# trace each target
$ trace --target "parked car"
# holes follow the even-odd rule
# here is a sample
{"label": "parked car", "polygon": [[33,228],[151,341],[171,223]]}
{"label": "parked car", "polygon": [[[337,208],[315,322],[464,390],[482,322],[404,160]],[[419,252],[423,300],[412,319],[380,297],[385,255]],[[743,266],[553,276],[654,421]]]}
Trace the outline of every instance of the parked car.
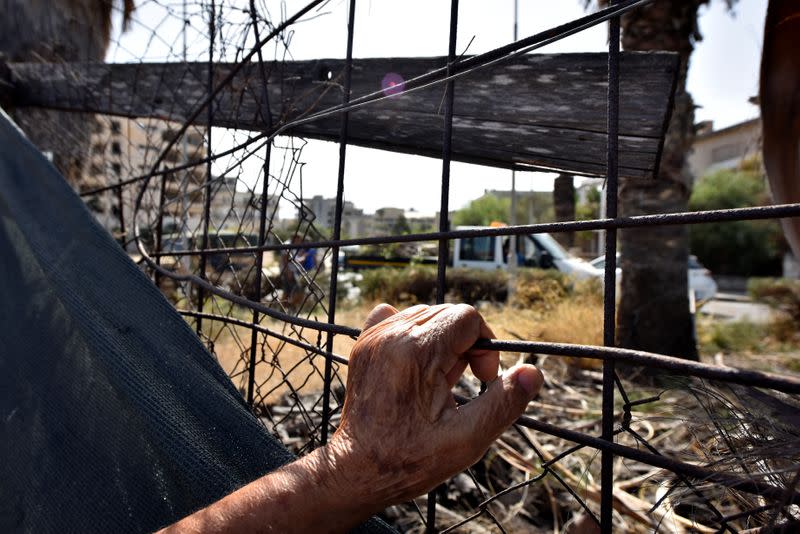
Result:
{"label": "parked car", "polygon": [[[533,267],[543,269],[554,269],[580,279],[596,276],[596,269],[587,262],[569,254],[550,234],[544,233],[516,236],[517,264],[521,267]],[[452,266],[463,267],[491,270],[508,268],[508,252],[510,240],[509,236],[483,236],[454,239]],[[457,230],[480,229],[485,227],[459,226]]]}
{"label": "parked car", "polygon": [[[521,267],[531,267],[543,269],[554,269],[579,279],[585,279],[598,275],[597,270],[586,261],[571,255],[549,234],[544,233],[517,236],[517,265]],[[481,236],[454,239],[448,265],[455,267],[470,268],[486,270],[508,270],[509,236]],[[338,260],[340,267],[351,270],[356,270],[383,267],[403,267],[410,264],[429,264],[434,265],[438,262],[434,250],[432,255],[423,249],[415,257],[370,255],[359,254],[359,247],[341,247]],[[456,230],[470,230],[491,228],[484,226],[458,226]]]}
{"label": "parked car", "polygon": [[[688,279],[689,289],[694,291],[696,301],[706,301],[711,299],[716,295],[718,288],[714,280],[710,271],[700,264],[696,256],[690,254],[687,267],[688,269]],[[601,256],[589,262],[598,272],[598,276],[602,276],[605,268],[605,256]],[[621,268],[618,266],[616,270],[617,283],[619,283],[621,272]],[[620,254],[617,252],[617,261],[619,265],[620,255]]]}

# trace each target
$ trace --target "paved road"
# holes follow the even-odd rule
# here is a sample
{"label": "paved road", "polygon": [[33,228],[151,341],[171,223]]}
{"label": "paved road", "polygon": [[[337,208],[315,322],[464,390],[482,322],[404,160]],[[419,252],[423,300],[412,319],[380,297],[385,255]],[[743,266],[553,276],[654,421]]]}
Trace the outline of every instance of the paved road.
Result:
{"label": "paved road", "polygon": [[699,313],[713,316],[720,319],[730,321],[748,321],[760,323],[765,323],[769,321],[772,315],[771,309],[766,305],[758,303],[754,303],[745,297],[739,297],[722,294],[718,294],[718,298],[712,300],[702,306]]}

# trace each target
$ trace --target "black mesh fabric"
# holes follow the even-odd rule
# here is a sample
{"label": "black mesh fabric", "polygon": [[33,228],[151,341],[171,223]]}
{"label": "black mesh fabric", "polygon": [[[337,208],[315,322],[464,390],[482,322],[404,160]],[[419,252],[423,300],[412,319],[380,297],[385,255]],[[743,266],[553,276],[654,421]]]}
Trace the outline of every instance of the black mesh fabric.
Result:
{"label": "black mesh fabric", "polygon": [[[292,459],[291,454],[256,421],[221,368],[177,312],[97,222],[61,176],[0,111],[0,373],[0,532],[147,532],[172,523]],[[394,532],[380,521],[372,520],[357,530],[361,532]]]}

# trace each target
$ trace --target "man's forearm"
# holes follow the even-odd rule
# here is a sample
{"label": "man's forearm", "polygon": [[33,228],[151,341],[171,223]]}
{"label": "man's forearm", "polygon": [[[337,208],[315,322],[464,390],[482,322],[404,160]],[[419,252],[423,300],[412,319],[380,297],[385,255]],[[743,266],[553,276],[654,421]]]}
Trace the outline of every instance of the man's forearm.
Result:
{"label": "man's forearm", "polygon": [[294,462],[260,478],[219,501],[167,528],[163,532],[217,533],[230,532],[298,533],[307,532],[345,532],[354,527],[382,508],[365,486],[352,478],[362,470],[359,465],[348,465],[349,459],[346,453],[334,447],[323,447]]}

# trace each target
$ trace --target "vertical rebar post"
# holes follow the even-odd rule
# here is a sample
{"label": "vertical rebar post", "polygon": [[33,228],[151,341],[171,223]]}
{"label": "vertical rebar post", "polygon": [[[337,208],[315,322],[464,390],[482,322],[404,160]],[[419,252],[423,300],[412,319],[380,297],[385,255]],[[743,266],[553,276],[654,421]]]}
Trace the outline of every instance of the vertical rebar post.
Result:
{"label": "vertical rebar post", "polygon": [[[454,80],[450,79],[446,83],[444,106],[444,122],[442,152],[442,173],[439,224],[439,231],[443,232],[449,230],[449,193],[452,144],[452,132],[454,93]],[[449,240],[444,238],[439,240],[437,271],[436,302],[443,303],[446,290],[446,270],[449,253]],[[448,57],[446,72],[446,76],[451,76],[452,68],[455,61],[458,17],[458,0],[451,0],[450,27],[449,34]]]}
{"label": "vertical rebar post", "polygon": [[[155,250],[162,251],[163,239],[163,216],[166,193],[166,183],[171,173],[162,173],[159,189],[159,206],[156,224],[155,243],[154,241]],[[156,271],[155,274],[155,285],[160,288],[160,283],[162,276],[160,272]],[[155,257],[155,263],[160,266],[161,262],[161,255]]]}
{"label": "vertical rebar post", "polygon": [[[258,246],[263,246],[266,241],[266,223],[268,203],[269,172],[271,157],[272,143],[270,140],[265,147],[265,157],[263,167],[263,178],[259,208]],[[257,52],[259,70],[264,98],[261,115],[268,131],[272,131],[272,121],[268,90],[268,76],[265,69],[261,47]],[[254,400],[256,358],[258,334],[256,329],[251,329],[251,338],[248,371],[247,403],[252,409]],[[262,297],[263,265],[263,259],[264,251],[257,251],[255,265],[255,301],[260,302]],[[260,37],[256,13],[255,0],[250,0],[250,11],[256,44],[260,42]],[[258,310],[253,310],[252,318],[253,324],[259,324],[260,316]]]}
{"label": "vertical rebar post", "polygon": [[[211,188],[212,174],[212,146],[213,98],[210,98],[207,108],[207,133],[206,137],[208,157],[206,165],[206,181],[204,190],[204,206],[202,218],[202,235],[200,249],[205,250],[208,246],[208,235],[212,192]],[[216,31],[215,20],[216,15],[215,0],[211,0],[210,5],[209,32],[209,53],[207,73],[207,89],[209,96],[213,95],[214,87],[213,72],[214,74],[213,57]],[[206,272],[207,255],[203,254],[200,258],[199,265],[199,277],[206,279]],[[203,312],[204,298],[204,289],[198,285],[197,311]],[[197,317],[196,330],[199,337],[202,333],[202,317]]]}
{"label": "vertical rebar post", "polygon": [[[609,20],[607,137],[606,218],[617,218],[619,105],[619,60],[620,38],[620,17],[615,17]],[[604,299],[603,333],[605,346],[615,346],[616,252],[616,229],[606,230],[605,246]],[[613,454],[605,449],[601,454],[601,531],[606,534],[612,533],[613,491]],[[613,442],[614,409],[615,365],[614,360],[605,360],[603,364],[602,405],[602,439]],[[611,0],[610,5],[616,3]]]}
{"label": "vertical rebar post", "polygon": [[[449,202],[450,170],[452,146],[452,133],[454,94],[454,80],[450,79],[446,83],[442,153],[442,173],[439,224],[439,232],[449,231]],[[449,254],[449,240],[443,237],[439,242],[437,264],[436,301],[439,305],[444,302],[446,290],[446,271]],[[448,52],[446,75],[450,77],[456,56],[457,31],[458,19],[458,0],[451,0],[450,22]],[[435,489],[427,495],[427,508],[426,533],[431,534],[436,532],[436,491]]]}
{"label": "vertical rebar post", "polygon": [[[509,246],[506,261],[507,261],[509,278],[508,279],[508,293],[507,302],[511,302],[516,288],[517,269],[518,265],[517,258],[517,236],[511,235],[508,239]],[[516,170],[512,168],[511,173],[511,204],[510,209],[509,224],[514,227],[517,223],[516,217],[517,207],[516,176]],[[518,0],[514,0],[513,11],[513,41],[516,42],[518,38]]]}
{"label": "vertical rebar post", "polygon": [[[341,115],[337,191],[332,240],[337,241],[341,238],[341,231],[345,166],[349,118],[349,114],[346,110]],[[347,105],[350,101],[354,24],[356,4],[355,0],[349,0],[347,46],[343,85],[343,105]],[[330,417],[330,402],[332,371],[332,362],[331,358],[326,358],[324,369],[323,394],[323,404],[320,440],[322,444],[327,443]],[[331,251],[331,275],[328,296],[328,322],[334,325],[336,308],[338,281],[338,261],[339,245],[333,245]],[[333,333],[328,332],[326,338],[326,349],[329,353],[333,351]]]}
{"label": "vertical rebar post", "polygon": [[[119,208],[118,215],[120,223],[120,240],[123,245],[123,248],[126,248],[127,239],[127,235],[126,226],[124,218],[124,207],[123,188],[117,188],[116,194]],[[117,177],[117,181],[121,180],[120,179],[119,174]]]}

